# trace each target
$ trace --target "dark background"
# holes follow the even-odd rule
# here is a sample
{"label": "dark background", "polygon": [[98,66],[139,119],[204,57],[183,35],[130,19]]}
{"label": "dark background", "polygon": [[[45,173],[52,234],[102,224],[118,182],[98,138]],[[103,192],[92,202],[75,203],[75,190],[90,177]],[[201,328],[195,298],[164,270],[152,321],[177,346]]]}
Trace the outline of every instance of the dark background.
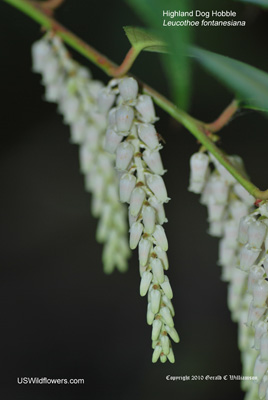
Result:
{"label": "dark background", "polygon": [[[189,157],[198,147],[194,138],[161,110],[156,110],[160,118],[158,129],[167,142],[162,154],[167,173],[165,179],[171,201],[166,208],[169,223],[165,227],[169,240],[170,278],[174,293],[175,323],[181,337],[181,343],[173,346],[176,358],[176,364],[151,364],[151,327],[146,325],[146,299],[139,297],[139,279],[137,255],[134,251],[127,274],[104,275],[100,259],[102,248],[95,241],[96,220],[90,216],[90,196],[84,192],[83,179],[79,172],[77,146],[69,144],[69,128],[63,124],[55,105],[42,101],[43,91],[39,76],[31,73],[30,45],[40,37],[40,29],[36,23],[1,1],[0,6],[0,51],[1,145],[0,172],[1,176],[0,221],[1,264],[0,275],[1,336],[0,343],[0,398],[5,399],[49,400],[60,399],[159,399],[177,396],[185,400],[202,399],[210,400],[243,399],[238,382],[203,381],[178,382],[166,382],[166,375],[210,375],[241,374],[240,356],[236,344],[236,325],[231,322],[226,303],[226,284],[220,281],[220,268],[216,265],[218,240],[207,235],[206,209],[199,204],[197,196],[188,192]],[[123,1],[92,1],[67,0],[57,12],[57,17],[65,25],[116,62],[121,62],[129,46],[122,29],[123,25],[144,25]],[[232,9],[237,11],[240,18],[248,20],[246,28],[203,28],[196,31],[196,43],[208,49],[242,60],[267,71],[267,13],[256,8],[229,1],[217,2],[217,9]],[[229,153],[242,155],[252,180],[263,189],[268,187],[267,170],[267,118],[254,112],[242,111],[222,132],[221,146]],[[232,94],[195,65],[191,115],[206,121],[212,121],[232,99]],[[158,56],[152,53],[143,53],[131,69],[137,76],[168,96],[167,85]],[[83,378],[85,385],[19,385],[16,378],[16,377]],[[74,53],[75,57],[91,69],[95,78],[107,81],[107,77],[85,59]],[[208,10],[215,8],[215,1],[196,1],[196,7]]]}

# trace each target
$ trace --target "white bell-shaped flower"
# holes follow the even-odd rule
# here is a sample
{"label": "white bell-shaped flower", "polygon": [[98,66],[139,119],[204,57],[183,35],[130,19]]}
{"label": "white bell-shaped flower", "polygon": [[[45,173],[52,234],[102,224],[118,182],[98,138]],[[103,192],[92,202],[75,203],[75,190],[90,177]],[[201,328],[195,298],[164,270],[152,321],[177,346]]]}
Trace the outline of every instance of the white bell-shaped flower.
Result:
{"label": "white bell-shaped flower", "polygon": [[139,262],[141,266],[145,266],[147,264],[149,256],[152,246],[152,242],[149,240],[145,238],[141,238],[138,249],[139,257]]}
{"label": "white bell-shaped flower", "polygon": [[32,65],[33,72],[40,73],[42,73],[47,59],[51,54],[52,50],[51,47],[47,41],[43,39],[41,39],[33,44],[31,49],[32,53],[32,55],[33,67]]}
{"label": "white bell-shaped flower", "polygon": [[132,250],[136,248],[138,244],[143,231],[143,225],[139,222],[134,222],[131,227],[130,230],[130,237],[129,241],[130,247]]}
{"label": "white bell-shaped flower", "polygon": [[136,108],[140,115],[140,119],[144,121],[145,122],[155,122],[156,118],[155,116],[155,112],[153,102],[150,96],[146,95],[140,95],[139,97],[138,95],[138,100],[136,106]]}
{"label": "white bell-shaped flower", "polygon": [[224,236],[226,244],[227,244],[231,247],[236,248],[237,246],[237,240],[238,228],[237,223],[233,220],[227,220],[224,225]]}
{"label": "white bell-shaped flower", "polygon": [[191,156],[190,161],[190,168],[191,178],[190,176],[191,181],[198,182],[204,182],[206,175],[209,163],[209,158],[206,154],[202,153],[195,153]]}
{"label": "white bell-shaped flower", "polygon": [[165,171],[163,168],[163,166],[161,158],[159,151],[155,151],[145,150],[142,155],[143,159],[148,166],[150,168],[152,172],[159,175],[163,175]]}
{"label": "white bell-shaped flower", "polygon": [[152,124],[146,123],[142,124],[140,123],[137,125],[138,129],[138,135],[141,140],[149,147],[149,149],[153,150],[157,148],[159,144],[159,142],[155,128]]}
{"label": "white bell-shaped flower", "polygon": [[245,271],[248,271],[253,264],[254,264],[258,257],[260,253],[260,251],[259,249],[251,248],[247,243],[246,245],[242,247],[240,254],[240,268]]}
{"label": "white bell-shaped flower", "polygon": [[141,187],[137,187],[132,191],[130,201],[130,213],[132,216],[136,216],[138,215],[140,211],[144,201],[145,201],[146,195],[144,191]]}
{"label": "white bell-shaped flower", "polygon": [[253,302],[251,302],[250,305],[248,313],[247,325],[250,326],[255,325],[260,319],[263,315],[266,310],[266,307],[254,307]]}
{"label": "white bell-shaped flower", "polygon": [[54,82],[59,78],[60,74],[60,67],[59,60],[53,57],[51,57],[47,59],[44,65],[42,72],[42,78],[44,85],[48,85]]}
{"label": "white bell-shaped flower", "polygon": [[130,201],[131,194],[134,188],[136,183],[136,179],[134,175],[127,173],[121,177],[119,185],[119,197],[121,202],[125,202],[129,203]]}
{"label": "white bell-shaped flower", "polygon": [[142,276],[140,284],[140,294],[141,296],[145,296],[146,295],[153,277],[152,273],[148,271],[145,271]]}
{"label": "white bell-shaped flower", "polygon": [[254,265],[250,268],[248,278],[248,285],[247,289],[248,293],[253,293],[253,289],[257,282],[263,278],[265,272],[263,267],[255,265]]}
{"label": "white bell-shaped flower", "polygon": [[87,125],[87,120],[85,116],[83,115],[81,115],[77,120],[72,123],[70,127],[71,135],[71,139],[72,143],[74,143],[81,144],[83,141],[85,137],[85,133]]}
{"label": "white bell-shaped flower", "polygon": [[251,219],[247,216],[245,216],[240,219],[238,233],[238,241],[243,244],[246,244],[248,241],[248,232],[250,220]]}
{"label": "white bell-shaped flower", "polygon": [[161,225],[166,222],[167,222],[167,219],[165,213],[164,207],[162,203],[157,200],[155,196],[151,196],[149,199],[149,202],[154,209],[156,210],[157,222]]}
{"label": "white bell-shaped flower", "polygon": [[224,213],[225,209],[225,204],[220,204],[216,202],[215,198],[211,196],[208,203],[208,219],[210,222],[221,221],[223,218]]}
{"label": "white bell-shaped flower", "polygon": [[232,216],[236,221],[240,221],[240,219],[248,214],[248,206],[241,201],[237,200],[232,200],[229,206],[229,209]]}
{"label": "white bell-shaped flower", "polygon": [[262,245],[267,232],[267,230],[266,225],[262,223],[259,221],[254,221],[256,222],[252,222],[249,224],[248,233],[248,239],[250,246],[260,249]]}
{"label": "white bell-shaped flower", "polygon": [[116,130],[122,134],[128,134],[131,128],[134,118],[134,113],[133,108],[129,106],[122,105],[117,108],[115,116],[116,118]]}
{"label": "white bell-shaped flower", "polygon": [[231,263],[234,258],[235,254],[235,250],[234,248],[229,246],[228,241],[227,243],[225,239],[221,239],[219,243],[219,264],[222,265],[227,265]]}
{"label": "white bell-shaped flower", "polygon": [[153,236],[156,241],[157,245],[161,247],[162,250],[167,251],[168,249],[168,243],[167,238],[165,232],[165,231],[161,225],[156,225],[154,232],[153,231]]}
{"label": "white bell-shaped flower", "polygon": [[133,157],[134,153],[134,148],[131,143],[126,142],[122,142],[124,143],[119,144],[116,150],[116,168],[120,170],[126,170],[128,167]]}
{"label": "white bell-shaped flower", "polygon": [[97,101],[99,112],[105,114],[110,110],[115,100],[115,94],[108,88],[103,88],[99,91]]}
{"label": "white bell-shaped flower", "polygon": [[150,262],[151,265],[154,278],[160,284],[164,282],[164,272],[163,265],[160,259],[156,258],[152,258]]}
{"label": "white bell-shaped flower", "polygon": [[193,181],[191,178],[190,180],[190,184],[188,188],[189,191],[196,194],[201,194],[203,190],[205,183],[205,181]]}
{"label": "white bell-shaped flower", "polygon": [[260,341],[263,334],[268,332],[268,325],[267,321],[265,321],[261,320],[257,322],[255,326],[254,346],[254,348],[257,350],[261,349],[260,348]]}
{"label": "white bell-shaped flower", "polygon": [[268,283],[264,278],[253,285],[253,305],[256,307],[265,307],[268,294]]}
{"label": "white bell-shaped flower", "polygon": [[226,204],[226,203],[228,199],[229,190],[229,186],[224,179],[220,177],[214,176],[211,181],[211,189],[212,195],[217,203],[222,204]]}
{"label": "white bell-shaped flower", "polygon": [[122,97],[124,101],[131,101],[136,99],[138,92],[138,84],[136,80],[131,77],[126,77],[121,80],[118,85],[119,92]]}
{"label": "white bell-shaped flower", "polygon": [[168,201],[169,199],[167,195],[167,191],[163,179],[158,175],[147,174],[147,179],[146,179],[148,187],[149,187],[155,196],[157,200],[163,203]]}
{"label": "white bell-shaped flower", "polygon": [[144,225],[144,229],[147,234],[152,234],[155,228],[156,218],[156,213],[153,207],[145,205],[144,205],[142,209],[142,216]]}

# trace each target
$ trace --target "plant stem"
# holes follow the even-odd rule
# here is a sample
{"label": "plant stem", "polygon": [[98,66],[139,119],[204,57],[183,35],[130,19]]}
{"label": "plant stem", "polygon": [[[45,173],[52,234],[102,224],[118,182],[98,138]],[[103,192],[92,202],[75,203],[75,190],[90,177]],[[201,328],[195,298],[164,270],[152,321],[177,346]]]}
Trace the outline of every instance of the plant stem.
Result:
{"label": "plant stem", "polygon": [[[155,103],[188,129],[198,140],[201,143],[214,155],[217,159],[237,180],[247,190],[258,199],[268,199],[268,190],[264,191],[259,190],[257,187],[241,175],[209,137],[209,134],[218,131],[227,123],[238,108],[238,103],[235,99],[220,116],[217,120],[210,124],[206,124],[193,118],[185,112],[181,110],[163,96],[146,84],[142,84],[144,93],[149,94],[154,99]],[[62,38],[64,42],[84,56],[110,76],[115,77],[123,76],[128,72],[139,52],[133,48],[130,49],[120,67],[68,30],[54,19],[47,15],[41,5],[25,0],[2,0],[18,9],[27,15],[47,29],[56,32],[58,36]]]}

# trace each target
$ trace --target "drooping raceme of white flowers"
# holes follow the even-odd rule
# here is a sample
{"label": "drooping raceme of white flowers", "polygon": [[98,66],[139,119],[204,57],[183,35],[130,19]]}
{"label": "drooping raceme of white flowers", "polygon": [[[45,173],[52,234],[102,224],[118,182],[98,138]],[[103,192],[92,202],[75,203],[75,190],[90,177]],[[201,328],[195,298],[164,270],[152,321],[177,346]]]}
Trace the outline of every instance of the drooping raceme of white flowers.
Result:
{"label": "drooping raceme of white flowers", "polygon": [[[232,319],[238,323],[238,345],[240,350],[244,376],[255,376],[257,381],[247,380],[241,381],[242,390],[247,391],[246,400],[268,400],[268,281],[268,203],[263,201],[257,210],[253,207],[255,200],[229,173],[213,156],[202,153],[195,153],[190,160],[191,169],[190,184],[189,190],[198,193],[202,193],[201,203],[207,205],[210,225],[209,233],[221,238],[219,249],[219,263],[222,267],[222,279],[228,282],[228,305],[231,311]],[[236,156],[229,158],[245,175],[242,160]],[[210,162],[215,166],[212,174],[209,168]]]}
{"label": "drooping raceme of white flowers", "polygon": [[[165,272],[169,267],[167,255],[168,243],[163,224],[167,221],[163,205],[169,200],[164,181],[162,177],[165,171],[163,167],[159,151],[162,147],[153,123],[157,120],[152,100],[149,96],[138,94],[139,90],[137,82],[132,78],[124,78],[120,80],[112,80],[107,87],[100,91],[98,99],[99,107],[104,113],[108,113],[108,128],[106,132],[104,146],[107,151],[116,155],[116,168],[121,176],[119,184],[119,194],[121,202],[129,204],[129,214],[130,236],[129,242],[131,250],[138,247],[141,280],[140,287],[140,293],[142,297],[148,293],[147,323],[152,326],[152,346],[154,350],[152,358],[153,363],[160,359],[162,363],[168,359],[172,364],[175,360],[170,338],[179,343],[179,337],[173,323],[174,310],[171,300],[173,295],[169,280]],[[117,106],[111,108],[115,101]]]}
{"label": "drooping raceme of white flowers", "polygon": [[85,187],[92,195],[92,212],[94,216],[100,218],[97,229],[97,240],[104,244],[103,257],[104,272],[110,273],[116,268],[120,271],[125,271],[127,267],[127,260],[130,254],[127,239],[126,209],[124,205],[119,202],[118,189],[118,178],[113,166],[115,157],[104,150],[103,145],[107,122],[105,114],[99,112],[97,98],[104,85],[100,82],[91,79],[91,74],[89,70],[72,60],[62,42],[56,35],[48,34],[43,38],[32,45],[33,71],[41,74],[43,83],[45,87],[45,99],[50,102],[58,103],[58,108],[66,124],[70,125],[71,135],[71,142],[79,145],[80,165],[81,171],[85,176]]}

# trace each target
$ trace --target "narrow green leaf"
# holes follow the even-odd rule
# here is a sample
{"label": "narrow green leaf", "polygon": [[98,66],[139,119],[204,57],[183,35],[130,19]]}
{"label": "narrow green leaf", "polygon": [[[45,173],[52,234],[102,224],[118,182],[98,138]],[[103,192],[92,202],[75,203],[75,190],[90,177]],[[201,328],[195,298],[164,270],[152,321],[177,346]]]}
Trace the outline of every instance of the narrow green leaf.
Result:
{"label": "narrow green leaf", "polygon": [[241,2],[255,4],[253,5],[260,6],[266,8],[268,8],[268,0],[237,0],[235,1],[239,1]]}
{"label": "narrow green leaf", "polygon": [[189,103],[191,76],[191,60],[187,56],[188,48],[191,38],[192,27],[185,26],[181,27],[171,26],[163,26],[163,20],[169,21],[172,20],[168,15],[162,15],[169,10],[191,11],[191,4],[190,0],[125,0],[137,13],[149,28],[152,28],[158,38],[159,36],[167,45],[171,53],[162,56],[162,59],[170,89],[174,102],[182,108],[186,109]]}
{"label": "narrow green leaf", "polygon": [[155,52],[166,53],[167,51],[167,46],[163,41],[159,39],[148,31],[142,28],[131,26],[126,26],[125,25],[124,30],[132,46],[140,51],[144,50],[145,51],[150,51]]}
{"label": "narrow green leaf", "polygon": [[221,55],[196,47],[192,47],[190,53],[194,57],[195,57],[200,64],[236,94],[237,98],[241,101],[241,106],[262,111],[268,111],[268,74],[258,69],[247,64],[225,56]]}

